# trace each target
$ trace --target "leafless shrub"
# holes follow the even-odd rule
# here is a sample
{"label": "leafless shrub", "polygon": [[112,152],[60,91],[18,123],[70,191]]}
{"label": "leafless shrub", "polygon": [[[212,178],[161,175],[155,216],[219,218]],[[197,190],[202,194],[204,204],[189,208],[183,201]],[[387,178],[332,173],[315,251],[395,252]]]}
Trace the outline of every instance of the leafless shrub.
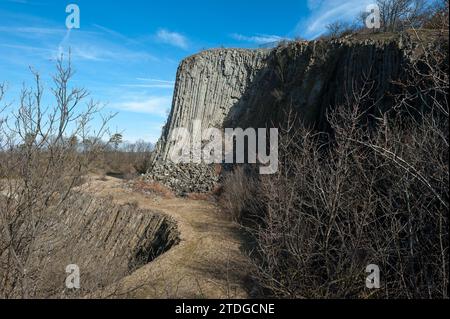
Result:
{"label": "leafless shrub", "polygon": [[326,26],[327,32],[327,36],[331,38],[339,38],[348,35],[352,34],[356,29],[356,27],[351,25],[351,24],[340,21],[336,21],[332,23],[331,23]]}
{"label": "leafless shrub", "polygon": [[134,150],[135,158],[133,162],[133,166],[137,173],[140,174],[146,174],[150,168],[151,166],[152,160],[151,162],[152,156],[153,146],[150,144],[143,141],[139,141],[134,144]]}
{"label": "leafless shrub", "polygon": [[383,31],[388,32],[393,32],[398,31],[410,26],[417,27],[421,26],[425,15],[428,9],[424,0],[377,0],[377,3],[380,9],[381,22]]}
{"label": "leafless shrub", "polygon": [[[43,104],[44,90],[39,73],[33,71],[35,83],[33,89],[24,87],[19,98],[19,105],[10,111],[8,106],[0,113],[0,176],[0,236],[0,297],[6,298],[17,297],[27,298],[32,296],[37,289],[35,279],[39,277],[39,273],[32,273],[30,256],[36,247],[36,234],[58,222],[57,212],[65,206],[76,186],[83,182],[82,178],[89,164],[101,150],[98,142],[107,131],[107,123],[112,116],[103,117],[102,125],[94,133],[90,128],[90,123],[94,116],[99,114],[99,105],[91,100],[82,106],[89,96],[85,89],[71,88],[69,84],[74,72],[69,59],[66,64],[61,57],[56,64],[57,71],[53,79],[54,87],[51,91],[54,97],[54,105],[47,108]],[[4,87],[2,85],[0,97],[3,97]]]}
{"label": "leafless shrub", "polygon": [[254,198],[257,198],[256,189],[257,191],[256,183],[256,179],[249,174],[243,166],[239,166],[232,172],[226,174],[224,180],[220,194],[220,205],[230,214],[232,219],[238,221],[242,221],[251,209],[250,205],[255,204]]}
{"label": "leafless shrub", "polygon": [[423,27],[428,29],[432,29],[441,30],[444,32],[448,32],[449,28],[449,0],[440,0],[435,2],[433,7],[429,9],[428,17],[424,21]]}
{"label": "leafless shrub", "polygon": [[[328,119],[332,129],[332,137],[300,127],[290,115],[280,133],[280,170],[276,175],[262,177],[258,180],[252,175],[248,176],[240,169],[225,181],[224,195],[229,201],[228,209],[233,215],[255,223],[243,223],[255,240],[256,247],[251,253],[254,263],[254,277],[260,285],[260,294],[264,296],[299,298],[448,298],[449,240],[449,152],[448,59],[444,43],[433,46],[423,46],[424,54],[411,68],[405,82],[397,83],[400,92],[396,97],[396,107],[383,114],[368,111],[366,99],[370,84],[351,91],[347,103],[329,112]],[[367,290],[365,267],[376,263],[381,269],[382,289]]]}

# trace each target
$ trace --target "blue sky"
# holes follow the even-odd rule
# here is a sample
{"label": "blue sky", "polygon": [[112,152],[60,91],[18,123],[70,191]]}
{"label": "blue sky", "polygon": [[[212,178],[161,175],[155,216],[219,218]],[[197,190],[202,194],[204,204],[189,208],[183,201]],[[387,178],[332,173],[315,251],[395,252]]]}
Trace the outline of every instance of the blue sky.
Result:
{"label": "blue sky", "polygon": [[[71,49],[73,64],[77,71],[73,84],[87,88],[94,99],[106,104],[105,112],[120,112],[110,124],[111,129],[122,131],[126,140],[133,141],[140,139],[156,142],[171,106],[175,77],[178,64],[185,57],[204,49],[219,47],[240,47],[253,48],[279,39],[301,37],[311,40],[324,32],[327,24],[339,19],[350,21],[373,0],[310,0],[306,1],[280,0],[192,0],[188,1],[102,0],[91,1],[83,0],[62,1],[58,0],[0,0],[0,82],[8,82],[8,100],[14,103],[23,82],[30,84],[29,65],[42,74],[47,88],[50,86],[55,60],[58,55]],[[67,30],[65,23],[67,15],[64,8],[71,3],[77,4],[80,9],[80,29]],[[49,90],[47,97],[50,104]]]}

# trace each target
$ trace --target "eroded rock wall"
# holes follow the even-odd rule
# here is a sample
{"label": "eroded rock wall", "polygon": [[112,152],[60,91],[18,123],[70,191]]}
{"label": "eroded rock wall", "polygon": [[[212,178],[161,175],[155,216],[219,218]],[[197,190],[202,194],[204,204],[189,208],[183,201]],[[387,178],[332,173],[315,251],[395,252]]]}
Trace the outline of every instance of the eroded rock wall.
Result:
{"label": "eroded rock wall", "polygon": [[265,62],[271,50],[217,49],[205,51],[187,58],[180,63],[177,73],[172,109],[160,140],[157,145],[158,161],[164,161],[168,159],[168,153],[172,144],[167,142],[175,127],[183,127],[192,130],[193,120],[200,120],[207,127],[222,127],[223,121],[229,114],[231,109],[239,102],[260,69],[266,66]]}
{"label": "eroded rock wall", "polygon": [[[172,109],[155,152],[155,163],[160,167],[148,176],[171,186],[190,182],[177,183],[181,176],[167,164],[169,153],[174,144],[167,141],[176,127],[192,128],[193,120],[201,120],[203,128],[214,127],[220,128],[227,127],[277,127],[283,124],[288,110],[292,109],[301,121],[320,130],[327,130],[326,114],[329,109],[346,103],[353,93],[366,87],[371,91],[365,107],[370,107],[372,112],[384,111],[390,108],[393,102],[392,94],[396,90],[393,82],[402,78],[406,65],[410,64],[417,47],[409,34],[382,34],[351,37],[332,41],[299,41],[287,43],[271,50],[249,50],[221,49],[205,51],[184,60],[180,65],[177,75]],[[195,184],[187,189],[195,189]]]}
{"label": "eroded rock wall", "polygon": [[[176,223],[169,216],[159,213],[140,209],[132,205],[114,205],[109,198],[94,198],[85,194],[72,194],[67,207],[60,207],[48,213],[48,219],[43,222],[41,228],[38,232],[29,261],[31,278],[30,283],[30,297],[49,298],[81,297],[101,289],[123,278],[168,250],[179,242],[179,234]],[[65,283],[66,278],[71,273],[66,273],[67,265],[78,265],[80,273],[80,289],[76,290],[67,289]]]}

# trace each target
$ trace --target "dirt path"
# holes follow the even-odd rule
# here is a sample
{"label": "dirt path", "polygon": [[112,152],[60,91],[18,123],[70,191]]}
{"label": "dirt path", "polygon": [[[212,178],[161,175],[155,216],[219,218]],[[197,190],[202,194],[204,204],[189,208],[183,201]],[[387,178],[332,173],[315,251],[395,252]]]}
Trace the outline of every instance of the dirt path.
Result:
{"label": "dirt path", "polygon": [[180,198],[168,199],[150,196],[126,189],[122,180],[110,177],[105,179],[93,178],[90,187],[101,196],[111,196],[113,200],[120,204],[131,203],[137,204],[139,208],[156,210],[166,214],[172,216],[177,223],[181,236],[181,243],[164,254],[114,285],[97,294],[96,297],[158,298],[244,298],[249,297],[244,287],[248,272],[248,262],[241,250],[243,240],[236,225],[222,217],[214,203]]}

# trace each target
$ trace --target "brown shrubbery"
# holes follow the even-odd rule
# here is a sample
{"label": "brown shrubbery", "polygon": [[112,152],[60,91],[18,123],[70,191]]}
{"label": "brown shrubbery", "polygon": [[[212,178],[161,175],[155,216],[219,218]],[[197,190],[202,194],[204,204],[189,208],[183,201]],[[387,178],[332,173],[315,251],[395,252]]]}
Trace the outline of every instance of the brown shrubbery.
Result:
{"label": "brown shrubbery", "polygon": [[[57,72],[53,78],[54,84],[52,91],[54,97],[53,104],[48,107],[42,102],[44,93],[40,75],[34,72],[35,85],[33,89],[24,88],[19,98],[19,105],[10,109],[10,104],[0,108],[0,298],[31,297],[36,291],[40,273],[31,271],[33,262],[30,258],[37,248],[36,238],[39,233],[52,230],[54,225],[58,224],[61,210],[68,208],[75,197],[76,187],[83,183],[83,178],[92,162],[102,150],[102,146],[99,142],[107,129],[106,124],[111,116],[104,117],[94,137],[89,128],[92,118],[99,113],[98,104],[88,100],[88,92],[81,88],[70,88],[70,81],[74,73],[70,61],[66,64],[62,59],[57,62]],[[0,84],[0,102],[5,103],[2,99],[6,87]]]}
{"label": "brown shrubbery", "polygon": [[[372,115],[363,107],[370,85],[352,93],[347,104],[330,111],[328,118],[331,128],[331,134],[318,133],[302,128],[290,114],[280,134],[280,169],[276,175],[262,176],[252,173],[252,168],[238,168],[226,178],[221,201],[226,209],[244,225],[255,241],[254,249],[250,253],[253,261],[255,281],[259,284],[261,296],[300,298],[448,298],[449,242],[449,154],[448,61],[445,47],[429,51],[410,71],[411,76],[401,84],[396,106],[386,114]],[[381,289],[370,290],[366,288],[366,267],[371,264],[379,265],[381,272]]]}
{"label": "brown shrubbery", "polygon": [[136,179],[136,180],[132,182],[132,187],[134,191],[162,196],[164,198],[174,198],[175,196],[174,192],[167,187],[158,182],[150,181],[148,182],[140,179]]}

